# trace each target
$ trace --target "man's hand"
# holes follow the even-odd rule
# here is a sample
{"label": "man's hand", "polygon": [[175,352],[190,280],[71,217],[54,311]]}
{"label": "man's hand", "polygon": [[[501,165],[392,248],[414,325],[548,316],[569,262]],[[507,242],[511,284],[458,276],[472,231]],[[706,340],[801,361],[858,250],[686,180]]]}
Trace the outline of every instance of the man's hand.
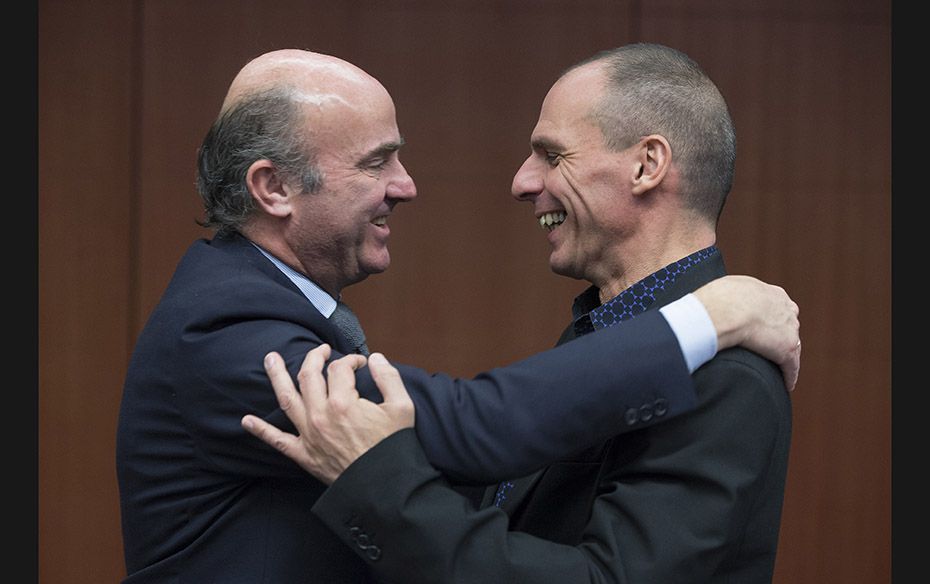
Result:
{"label": "man's hand", "polygon": [[793,390],[799,375],[801,347],[799,332],[799,308],[781,287],[768,284],[750,276],[730,275],[709,282],[694,293],[704,305],[718,333],[718,350],[740,345],[761,354],[781,367],[787,389]]}
{"label": "man's hand", "polygon": [[287,433],[253,415],[244,416],[241,423],[246,430],[287,456],[324,483],[330,484],[355,460],[384,438],[401,429],[414,426],[415,409],[398,372],[380,353],[374,353],[367,359],[370,372],[385,400],[379,405],[360,397],[355,385],[355,371],[365,365],[365,356],[347,355],[330,363],[328,369],[328,382],[321,372],[331,353],[329,345],[324,344],[309,351],[297,376],[300,387],[298,394],[280,355],[273,352],[267,355],[264,363],[280,406],[299,432],[299,436]]}

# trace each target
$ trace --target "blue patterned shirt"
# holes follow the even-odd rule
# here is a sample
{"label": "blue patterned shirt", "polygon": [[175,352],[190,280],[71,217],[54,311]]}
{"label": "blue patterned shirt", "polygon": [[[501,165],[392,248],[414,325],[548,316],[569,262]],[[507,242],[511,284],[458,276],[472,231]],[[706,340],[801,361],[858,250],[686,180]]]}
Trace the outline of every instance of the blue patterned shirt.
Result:
{"label": "blue patterned shirt", "polygon": [[695,252],[654,272],[626,289],[618,295],[603,304],[599,300],[599,290],[592,285],[575,299],[572,309],[575,334],[579,336],[622,322],[647,310],[655,302],[655,294],[674,282],[677,277],[691,267],[718,251],[714,245]]}

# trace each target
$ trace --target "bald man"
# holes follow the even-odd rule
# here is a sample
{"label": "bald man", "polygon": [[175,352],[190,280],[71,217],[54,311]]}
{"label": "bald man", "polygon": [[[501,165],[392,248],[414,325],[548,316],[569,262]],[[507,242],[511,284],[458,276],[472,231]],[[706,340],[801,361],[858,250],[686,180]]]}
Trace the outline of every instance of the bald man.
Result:
{"label": "bald man", "polygon": [[[371,580],[367,566],[310,510],[326,486],[244,430],[239,421],[249,413],[286,430],[295,430],[280,407],[262,364],[265,354],[276,351],[294,376],[311,348],[329,344],[334,359],[368,348],[338,323],[345,313],[341,290],[389,268],[388,220],[398,204],[414,200],[417,188],[397,156],[403,143],[389,92],[375,79],[351,63],[326,55],[291,49],[269,52],[247,63],[232,82],[218,117],[203,140],[198,159],[198,185],[211,238],[192,242],[137,341],[126,377],[119,419],[116,452],[128,584],[145,582],[238,583],[357,583]],[[756,349],[781,364],[787,387],[793,387],[799,364],[797,307],[782,289],[749,277],[722,277],[663,309],[471,379],[457,379],[404,365],[396,365],[416,409],[416,433],[431,464],[456,483],[485,484],[520,475],[617,434],[662,423],[692,409],[697,401],[690,373],[721,349],[740,344]],[[377,400],[380,394],[367,369],[361,369],[356,380],[361,395]],[[336,529],[348,531],[358,528],[347,515]],[[366,559],[377,561],[378,549],[365,547]]]}

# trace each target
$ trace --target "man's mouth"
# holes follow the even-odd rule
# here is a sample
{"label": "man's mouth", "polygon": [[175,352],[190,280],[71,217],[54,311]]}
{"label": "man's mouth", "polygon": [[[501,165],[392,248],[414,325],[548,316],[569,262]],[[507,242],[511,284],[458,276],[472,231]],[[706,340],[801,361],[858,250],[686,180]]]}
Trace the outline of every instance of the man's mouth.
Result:
{"label": "man's mouth", "polygon": [[382,227],[386,225],[387,223],[388,216],[387,215],[383,215],[375,218],[371,221],[371,223],[377,226]]}
{"label": "man's mouth", "polygon": [[566,218],[566,211],[556,211],[554,212],[548,212],[541,215],[538,219],[540,227],[547,231],[551,231],[564,222]]}

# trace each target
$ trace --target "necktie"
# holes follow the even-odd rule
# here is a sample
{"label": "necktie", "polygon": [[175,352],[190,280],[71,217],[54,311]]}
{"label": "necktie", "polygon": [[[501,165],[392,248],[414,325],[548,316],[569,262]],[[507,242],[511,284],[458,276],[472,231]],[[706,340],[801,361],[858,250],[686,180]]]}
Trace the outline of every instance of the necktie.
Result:
{"label": "necktie", "polygon": [[344,335],[357,353],[368,356],[369,352],[366,342],[365,336],[359,321],[353,311],[343,302],[339,301],[335,310],[329,318],[333,323]]}

